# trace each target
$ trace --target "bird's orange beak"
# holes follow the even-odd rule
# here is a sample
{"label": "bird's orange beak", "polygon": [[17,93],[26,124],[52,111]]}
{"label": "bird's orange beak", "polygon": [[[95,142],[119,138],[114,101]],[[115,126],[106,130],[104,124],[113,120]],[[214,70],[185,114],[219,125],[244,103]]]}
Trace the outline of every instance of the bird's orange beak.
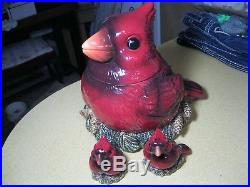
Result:
{"label": "bird's orange beak", "polygon": [[88,39],[82,44],[82,50],[85,55],[94,60],[100,62],[106,62],[110,60],[112,58],[113,54],[113,47],[111,42],[110,37],[106,28],[102,28],[101,30],[96,33]]}

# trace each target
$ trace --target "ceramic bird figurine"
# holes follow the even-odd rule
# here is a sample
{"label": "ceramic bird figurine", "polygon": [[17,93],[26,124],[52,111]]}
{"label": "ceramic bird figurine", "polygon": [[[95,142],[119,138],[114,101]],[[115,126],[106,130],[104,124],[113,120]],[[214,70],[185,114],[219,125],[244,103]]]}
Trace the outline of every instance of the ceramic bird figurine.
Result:
{"label": "ceramic bird figurine", "polygon": [[[125,175],[126,171],[114,171],[113,162],[114,164],[113,160],[115,156],[122,156],[125,158],[122,152],[118,150],[110,144],[106,137],[104,136],[102,137],[101,137],[99,141],[95,144],[90,156],[89,161],[89,165],[92,172],[92,176],[93,178],[101,183],[112,183],[120,181]],[[110,163],[110,167],[111,168],[106,171],[105,167],[101,167],[103,161],[107,161]],[[105,170],[102,169],[104,168]]]}
{"label": "ceramic bird figurine", "polygon": [[82,48],[83,53],[91,59],[88,63],[85,71],[83,74],[81,82],[81,90],[85,101],[91,108],[96,117],[110,128],[115,130],[129,132],[143,132],[161,127],[169,123],[177,114],[180,104],[184,98],[189,99],[198,99],[204,96],[202,88],[195,82],[183,80],[181,75],[173,73],[170,66],[166,63],[157,51],[153,41],[151,27],[153,23],[155,10],[152,3],[144,3],[141,7],[131,12],[114,15],[107,18],[103,23],[99,31],[83,43]]}
{"label": "ceramic bird figurine", "polygon": [[169,175],[176,171],[184,162],[185,156],[186,156],[191,154],[191,149],[187,146],[184,144],[177,144],[173,141],[169,141],[166,137],[161,131],[160,129],[156,129],[155,133],[150,137],[144,147],[143,151],[145,159],[150,161],[149,170],[158,175]]}

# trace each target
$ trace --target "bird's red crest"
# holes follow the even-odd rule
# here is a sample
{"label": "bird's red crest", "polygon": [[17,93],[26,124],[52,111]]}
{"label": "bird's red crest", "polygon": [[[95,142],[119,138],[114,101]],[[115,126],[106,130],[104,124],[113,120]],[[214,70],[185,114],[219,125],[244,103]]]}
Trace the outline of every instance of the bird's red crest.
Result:
{"label": "bird's red crest", "polygon": [[171,150],[173,146],[174,143],[168,140],[168,138],[163,134],[159,128],[157,128],[154,133],[148,140],[145,146],[145,148],[150,147],[152,143],[156,142],[160,142],[164,144],[165,144],[166,148],[168,149],[166,150]]}
{"label": "bird's red crest", "polygon": [[162,141],[168,141],[167,137],[163,134],[159,128],[157,128],[154,133],[150,138],[149,141],[155,141],[156,139],[160,139]]}
{"label": "bird's red crest", "polygon": [[102,149],[107,151],[108,150],[112,149],[112,145],[111,145],[106,137],[107,136],[102,136],[96,144],[95,143],[94,150]]}
{"label": "bird's red crest", "polygon": [[142,6],[135,10],[136,14],[137,14],[141,16],[142,16],[147,19],[148,24],[149,23],[153,20],[155,12],[154,5],[154,3],[150,2],[146,3],[145,2]]}

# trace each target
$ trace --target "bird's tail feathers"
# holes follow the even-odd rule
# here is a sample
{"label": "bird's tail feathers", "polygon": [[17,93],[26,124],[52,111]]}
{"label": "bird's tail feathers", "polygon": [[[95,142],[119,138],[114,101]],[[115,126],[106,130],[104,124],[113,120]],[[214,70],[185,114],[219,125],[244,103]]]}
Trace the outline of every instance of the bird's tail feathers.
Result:
{"label": "bird's tail feathers", "polygon": [[192,100],[201,99],[205,97],[205,93],[204,91],[200,85],[192,81],[186,80],[184,80],[185,95],[187,98]]}

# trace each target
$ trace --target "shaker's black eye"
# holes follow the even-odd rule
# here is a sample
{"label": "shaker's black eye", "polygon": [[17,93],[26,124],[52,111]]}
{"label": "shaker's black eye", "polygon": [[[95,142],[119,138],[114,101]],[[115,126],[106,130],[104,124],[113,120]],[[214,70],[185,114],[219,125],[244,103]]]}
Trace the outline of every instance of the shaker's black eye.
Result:
{"label": "shaker's black eye", "polygon": [[129,38],[127,42],[127,47],[128,45],[129,49],[135,50],[139,48],[140,44],[139,40],[136,38],[132,38],[134,37],[130,38]]}

